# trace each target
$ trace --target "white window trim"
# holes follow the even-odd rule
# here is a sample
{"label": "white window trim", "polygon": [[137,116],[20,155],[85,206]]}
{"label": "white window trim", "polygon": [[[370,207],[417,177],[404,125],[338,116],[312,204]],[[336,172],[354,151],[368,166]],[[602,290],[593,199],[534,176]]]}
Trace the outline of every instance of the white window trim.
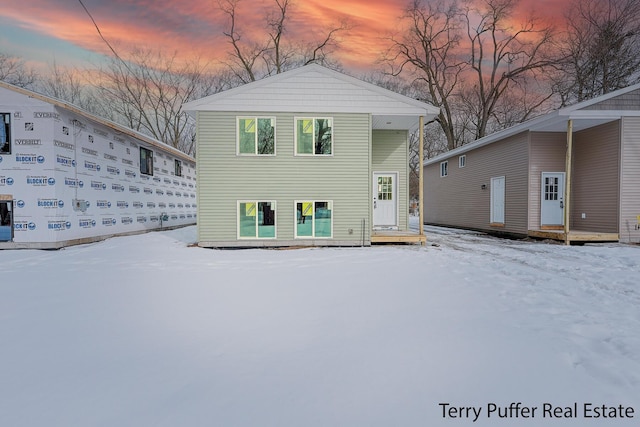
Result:
{"label": "white window trim", "polygon": [[[237,234],[237,240],[277,240],[277,219],[276,200],[268,200],[260,199],[258,200],[237,200],[236,214]],[[274,220],[274,237],[258,237],[258,225],[256,219],[256,232],[255,237],[241,236],[240,229],[240,204],[245,203],[256,203],[256,209],[258,209],[258,204],[264,202],[271,203],[274,211],[276,214]],[[256,216],[258,214],[256,211]]]}
{"label": "white window trim", "polygon": [[[334,204],[333,200],[323,199],[300,199],[294,200],[293,207],[294,229],[294,239],[320,239],[322,240],[333,239],[334,233]],[[314,214],[314,220],[315,218],[315,202],[325,202],[330,203],[331,207],[331,235],[327,237],[322,236],[317,238],[315,235],[315,221],[312,222],[312,236],[297,236],[297,203],[310,202],[313,204]]]}
{"label": "white window trim", "polygon": [[446,161],[440,162],[440,177],[444,177],[448,176],[448,160]]}
{"label": "white window trim", "polygon": [[466,155],[460,155],[458,159],[459,160],[459,164],[458,167],[460,168],[464,168],[466,165]]}
{"label": "white window trim", "polygon": [[[236,116],[236,156],[261,157],[272,157],[276,156],[277,150],[277,122],[275,116]],[[255,153],[240,153],[240,127],[239,123],[241,119],[256,119],[256,126],[257,128],[258,119],[270,119],[273,121],[274,135],[274,150],[273,154],[258,154],[258,145],[257,141],[258,133],[256,128]]]}
{"label": "white window trim", "polygon": [[[294,156],[307,157],[333,157],[335,152],[334,124],[335,124],[333,116],[295,116],[294,119]],[[299,154],[297,150],[298,144],[298,129],[297,124],[298,120],[305,120],[303,119],[313,120],[313,127],[314,125],[313,134],[315,138],[315,121],[318,119],[327,119],[331,120],[331,154],[300,153]]]}

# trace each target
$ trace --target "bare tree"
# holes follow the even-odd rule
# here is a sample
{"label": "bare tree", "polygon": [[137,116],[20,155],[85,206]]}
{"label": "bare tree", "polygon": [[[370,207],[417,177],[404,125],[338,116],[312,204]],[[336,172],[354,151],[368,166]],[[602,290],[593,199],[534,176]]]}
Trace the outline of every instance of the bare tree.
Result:
{"label": "bare tree", "polygon": [[265,30],[262,40],[247,40],[239,27],[239,5],[242,0],[218,0],[218,7],[227,16],[228,24],[227,28],[223,33],[231,47],[228,53],[228,60],[224,63],[241,83],[246,83],[299,66],[315,62],[325,64],[331,63],[330,54],[338,45],[338,37],[341,32],[348,30],[349,26],[346,22],[325,31],[323,36],[316,40],[302,40],[295,42],[289,42],[287,37],[287,25],[293,5],[293,0],[273,0],[275,4],[274,9],[267,14]]}
{"label": "bare tree", "polygon": [[99,75],[95,80],[100,94],[111,110],[111,118],[133,129],[149,135],[190,154],[193,153],[193,122],[182,110],[183,103],[223,89],[228,82],[224,82],[219,76],[211,76],[204,72],[206,68],[195,58],[186,63],[177,62],[176,54],[167,57],[160,52],[140,49],[134,49],[125,62],[119,58],[111,58],[110,62],[99,71]]}
{"label": "bare tree", "polygon": [[414,0],[404,17],[408,24],[405,32],[398,37],[391,37],[391,47],[385,57],[386,62],[392,66],[391,74],[397,76],[406,74],[422,87],[423,97],[441,110],[437,120],[447,139],[448,150],[462,144],[456,131],[453,116],[454,112],[453,97],[462,75],[468,65],[460,54],[461,31],[462,27],[457,3],[444,0],[425,3],[421,0]]}
{"label": "bare tree", "polygon": [[574,0],[566,11],[567,31],[560,49],[562,55],[561,70],[556,76],[557,87],[563,105],[588,99],[625,87],[640,81],[640,3],[636,0]]}
{"label": "bare tree", "polygon": [[[517,0],[486,0],[466,1],[462,7],[455,0],[444,0],[432,1],[414,0],[405,17],[407,27],[401,37],[391,37],[391,48],[385,59],[392,67],[391,74],[411,76],[415,81],[424,84],[423,97],[441,109],[438,121],[447,139],[447,149],[452,149],[472,140],[485,136],[488,129],[494,129],[499,126],[496,108],[501,105],[501,100],[512,88],[528,86],[527,81],[535,78],[554,63],[548,52],[553,42],[553,31],[550,27],[541,25],[531,17],[517,27],[512,26]],[[552,94],[549,88],[544,93],[536,94],[535,102],[528,100],[518,108],[512,109],[508,123],[526,120],[541,107]],[[513,113],[521,110],[522,115],[515,117]]]}
{"label": "bare tree", "polygon": [[[469,63],[475,76],[471,81],[473,86],[471,92],[475,98],[465,99],[466,103],[472,102],[477,108],[475,119],[475,140],[487,135],[487,127],[494,116],[497,103],[513,85],[521,82],[525,84],[527,79],[531,79],[553,65],[554,61],[549,51],[553,40],[553,29],[548,26],[541,26],[532,16],[516,27],[512,26],[515,7],[519,0],[483,0],[475,3],[479,6],[471,6],[469,2],[464,10],[463,16],[466,22],[467,34],[470,45],[470,55]],[[523,116],[516,121],[524,121],[530,114],[530,108],[525,107]],[[541,103],[545,100],[543,95]]]}
{"label": "bare tree", "polygon": [[32,68],[25,63],[24,59],[1,52],[0,53],[0,80],[23,88],[32,88],[38,79],[38,73]]}

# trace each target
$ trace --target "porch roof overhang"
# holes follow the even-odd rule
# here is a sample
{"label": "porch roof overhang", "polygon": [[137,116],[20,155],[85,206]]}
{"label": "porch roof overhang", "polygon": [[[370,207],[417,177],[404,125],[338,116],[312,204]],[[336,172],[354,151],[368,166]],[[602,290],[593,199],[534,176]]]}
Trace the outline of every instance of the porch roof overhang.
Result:
{"label": "porch roof overhang", "polygon": [[495,133],[453,150],[447,152],[423,162],[424,166],[442,161],[449,158],[523,132],[567,132],[568,123],[571,119],[573,132],[577,132],[614,121],[619,120],[623,117],[640,117],[640,110],[629,109],[625,110],[615,110],[599,107],[597,104],[634,91],[640,89],[640,83],[611,92],[546,114]]}
{"label": "porch roof overhang", "polygon": [[439,162],[475,149],[504,139],[523,132],[567,132],[568,120],[572,120],[572,128],[574,133],[614,121],[619,120],[623,117],[627,117],[631,116],[640,117],[640,111],[628,110],[578,110],[567,108],[561,110],[555,111],[531,120],[495,133],[453,150],[447,152],[423,162],[424,166]]}

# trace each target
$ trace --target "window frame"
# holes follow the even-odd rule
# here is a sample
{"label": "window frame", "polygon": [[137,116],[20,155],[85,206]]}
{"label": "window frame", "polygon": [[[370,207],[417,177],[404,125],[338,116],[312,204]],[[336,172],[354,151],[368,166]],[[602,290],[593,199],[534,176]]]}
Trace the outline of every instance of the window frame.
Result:
{"label": "window frame", "polygon": [[[12,113],[7,112],[0,113],[0,117],[2,117],[2,125],[6,134],[6,141],[0,141],[1,145],[0,146],[0,155],[8,155],[12,154]],[[5,147],[7,147],[8,151],[5,151]]]}
{"label": "window frame", "polygon": [[[254,200],[248,200],[237,200],[236,205],[236,220],[237,232],[236,234],[237,240],[273,240],[277,239],[277,205],[275,200],[262,200],[258,199]],[[258,212],[260,203],[270,203],[274,216],[273,220],[274,234],[273,236],[264,237],[260,237],[258,219]],[[246,204],[248,203],[254,203],[256,206],[255,236],[241,236],[241,204]]]}
{"label": "window frame", "polygon": [[[276,156],[277,144],[276,137],[277,133],[276,130],[276,116],[236,116],[236,156],[261,156],[271,157]],[[258,125],[259,120],[271,120],[273,131],[273,153],[269,153],[263,154],[258,152],[258,146],[259,134],[258,129],[256,129],[254,143],[254,153],[247,153],[241,152],[240,133],[240,121],[250,119],[254,119]]]}
{"label": "window frame", "polygon": [[[333,200],[323,199],[296,199],[293,204],[294,220],[294,239],[300,240],[301,239],[334,239],[334,204]],[[331,217],[330,232],[330,236],[316,236],[316,203],[328,203],[330,207]],[[298,236],[298,229],[299,222],[298,215],[298,209],[297,207],[299,203],[312,203],[313,209],[313,213],[311,221],[312,227],[312,232],[310,236]]]}
{"label": "window frame", "polygon": [[[152,150],[141,146],[139,147],[140,163],[140,173],[146,175],[153,176],[154,172],[154,156]],[[147,155],[145,158],[145,167],[146,173],[143,169],[143,151],[147,153]],[[149,166],[149,158],[151,163]]]}
{"label": "window frame", "polygon": [[181,177],[182,177],[182,162],[178,159],[174,159],[174,176]]}
{"label": "window frame", "polygon": [[[296,116],[294,119],[294,156],[309,157],[333,157],[335,152],[334,123],[334,117],[330,116]],[[313,125],[312,134],[312,148],[315,147],[316,141],[315,142],[316,126],[317,120],[330,120],[331,137],[330,142],[330,154],[316,154],[314,148],[311,153],[302,153],[298,151],[298,122],[301,120],[312,120]]]}
{"label": "window frame", "polygon": [[458,167],[460,168],[464,168],[466,165],[466,155],[463,154],[458,157],[459,162]]}
{"label": "window frame", "polygon": [[441,178],[449,176],[448,175],[448,160],[446,160],[441,162],[440,163],[440,176]]}

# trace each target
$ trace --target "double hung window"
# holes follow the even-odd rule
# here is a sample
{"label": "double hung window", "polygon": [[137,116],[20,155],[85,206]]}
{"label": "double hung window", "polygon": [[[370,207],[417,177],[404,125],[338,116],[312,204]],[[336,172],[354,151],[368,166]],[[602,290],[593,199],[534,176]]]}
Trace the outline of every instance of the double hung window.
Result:
{"label": "double hung window", "polygon": [[295,201],[296,217],[295,238],[332,238],[333,221],[332,201]]}
{"label": "double hung window", "polygon": [[238,138],[237,153],[240,155],[275,155],[275,118],[265,117],[239,117],[237,120],[237,132]]}
{"label": "double hung window", "polygon": [[252,238],[267,239],[276,237],[276,213],[274,201],[238,201],[238,237],[247,239]]}
{"label": "double hung window", "polygon": [[295,118],[295,155],[312,155],[329,156],[333,154],[333,118]]}

